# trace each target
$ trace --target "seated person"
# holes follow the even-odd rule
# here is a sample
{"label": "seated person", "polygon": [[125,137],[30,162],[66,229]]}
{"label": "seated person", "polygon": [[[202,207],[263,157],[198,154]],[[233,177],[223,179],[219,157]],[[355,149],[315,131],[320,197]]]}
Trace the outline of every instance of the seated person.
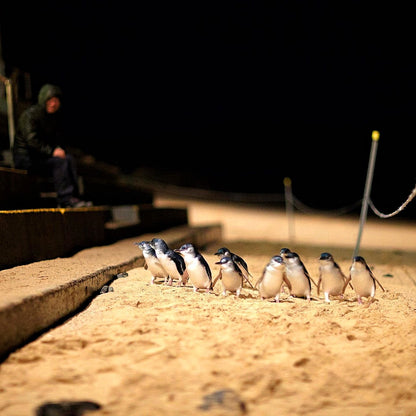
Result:
{"label": "seated person", "polygon": [[66,152],[63,146],[63,137],[61,107],[62,92],[58,86],[47,84],[40,89],[38,97],[38,103],[31,106],[22,113],[18,120],[14,142],[13,151],[14,164],[16,168],[25,169],[32,173],[52,176],[57,197],[58,207],[65,208],[71,207],[73,208],[91,206],[92,202],[86,202],[79,199],[78,181],[74,158]]}

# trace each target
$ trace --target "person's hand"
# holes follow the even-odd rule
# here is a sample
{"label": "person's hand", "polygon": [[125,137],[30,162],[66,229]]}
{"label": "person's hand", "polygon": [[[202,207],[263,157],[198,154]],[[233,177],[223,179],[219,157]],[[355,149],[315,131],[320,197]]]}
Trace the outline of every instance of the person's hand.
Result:
{"label": "person's hand", "polygon": [[54,157],[63,158],[63,160],[66,156],[66,154],[65,152],[62,148],[58,147],[54,149],[52,156]]}

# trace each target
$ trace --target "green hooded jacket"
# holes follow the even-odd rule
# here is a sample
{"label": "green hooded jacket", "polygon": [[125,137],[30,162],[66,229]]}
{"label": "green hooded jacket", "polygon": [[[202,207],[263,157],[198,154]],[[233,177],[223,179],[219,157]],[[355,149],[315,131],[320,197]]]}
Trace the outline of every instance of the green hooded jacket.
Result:
{"label": "green hooded jacket", "polygon": [[[22,164],[22,160],[26,162],[30,161],[33,162],[40,161],[51,157],[53,152],[56,147],[63,147],[63,140],[64,138],[62,126],[61,107],[55,114],[50,114],[46,112],[46,101],[54,96],[62,99],[62,90],[57,86],[49,84],[44,84],[40,90],[38,96],[38,103],[30,107],[23,112],[19,118],[17,125],[14,143],[13,152],[16,167]],[[25,166],[20,167],[27,168]]]}

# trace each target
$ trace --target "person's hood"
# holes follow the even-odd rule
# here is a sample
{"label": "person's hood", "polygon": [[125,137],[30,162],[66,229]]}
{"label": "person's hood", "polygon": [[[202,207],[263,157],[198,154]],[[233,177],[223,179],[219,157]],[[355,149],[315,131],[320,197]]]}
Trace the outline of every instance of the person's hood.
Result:
{"label": "person's hood", "polygon": [[61,99],[62,95],[62,90],[57,86],[50,84],[46,84],[41,87],[41,88],[38,95],[38,104],[39,104],[43,107],[45,107],[46,101],[51,98],[53,97],[57,97]]}

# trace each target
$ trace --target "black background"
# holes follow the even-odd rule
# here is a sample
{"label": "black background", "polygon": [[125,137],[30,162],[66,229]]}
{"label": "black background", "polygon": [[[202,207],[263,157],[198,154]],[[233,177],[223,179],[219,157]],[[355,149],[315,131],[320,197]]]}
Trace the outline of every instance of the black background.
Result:
{"label": "black background", "polygon": [[[148,166],[184,185],[230,191],[283,193],[283,177],[292,177],[294,195],[313,208],[332,209],[352,203],[362,198],[373,130],[381,131],[373,183],[372,198],[377,208],[386,213],[393,211],[403,202],[415,185],[414,118],[415,102],[414,25],[411,5],[403,2],[325,1],[122,2],[13,2],[1,16],[3,55],[8,72],[15,66],[31,72],[34,92],[46,81],[63,87],[65,111],[73,144],[103,160],[118,164],[126,173]],[[415,216],[414,201],[401,216]]]}

